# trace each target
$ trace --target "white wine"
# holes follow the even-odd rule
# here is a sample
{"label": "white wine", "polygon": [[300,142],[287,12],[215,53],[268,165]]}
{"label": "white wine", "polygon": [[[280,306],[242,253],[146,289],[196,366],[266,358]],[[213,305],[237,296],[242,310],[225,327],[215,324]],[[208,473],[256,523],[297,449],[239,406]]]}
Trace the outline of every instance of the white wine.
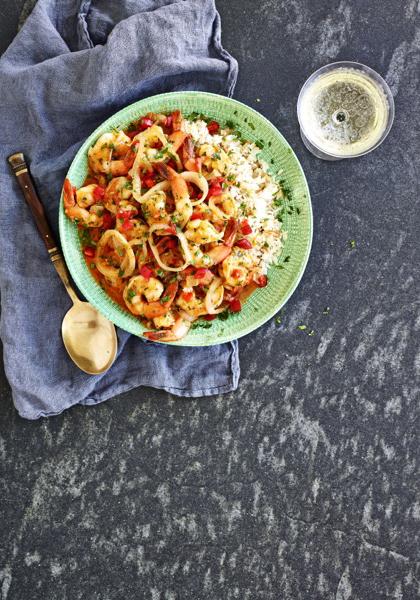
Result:
{"label": "white wine", "polygon": [[303,139],[309,149],[322,158],[338,159],[359,156],[373,149],[384,139],[390,128],[393,116],[393,103],[392,96],[386,84],[377,74],[367,67],[353,63],[338,63],[322,68],[309,78],[302,89],[298,103],[298,113]]}

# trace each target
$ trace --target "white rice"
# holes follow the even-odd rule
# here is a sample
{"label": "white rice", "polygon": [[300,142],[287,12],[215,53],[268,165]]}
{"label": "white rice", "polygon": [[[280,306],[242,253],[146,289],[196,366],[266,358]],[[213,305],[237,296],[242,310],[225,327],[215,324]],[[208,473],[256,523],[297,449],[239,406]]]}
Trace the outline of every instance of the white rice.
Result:
{"label": "white rice", "polygon": [[208,156],[213,153],[217,155],[222,154],[215,169],[215,177],[218,173],[226,178],[232,179],[232,182],[226,181],[228,187],[224,191],[229,193],[233,197],[237,204],[239,218],[247,219],[253,231],[249,238],[254,247],[252,251],[256,265],[265,275],[269,265],[276,262],[282,247],[282,239],[286,239],[286,232],[281,230],[281,224],[277,218],[278,207],[274,206],[274,199],[282,195],[281,187],[268,172],[269,166],[258,156],[260,150],[253,142],[242,142],[229,130],[221,130],[219,134],[211,135],[208,131],[206,122],[202,120],[191,121],[184,118],[183,130],[191,135],[198,149],[204,145],[210,145]]}

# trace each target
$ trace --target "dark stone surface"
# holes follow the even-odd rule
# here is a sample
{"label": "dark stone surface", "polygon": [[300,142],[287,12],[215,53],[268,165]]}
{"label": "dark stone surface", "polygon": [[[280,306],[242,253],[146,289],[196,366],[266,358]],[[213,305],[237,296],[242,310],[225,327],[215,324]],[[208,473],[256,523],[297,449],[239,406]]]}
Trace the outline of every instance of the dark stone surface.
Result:
{"label": "dark stone surface", "polygon": [[[138,599],[165,600],[234,599],[341,600],[414,599],[420,596],[418,565],[420,506],[418,479],[419,327],[419,125],[420,21],[418,0],[260,0],[219,0],[226,47],[239,59],[240,75],[235,97],[259,109],[278,126],[296,150],[309,180],[314,208],[314,244],[307,271],[278,325],[273,321],[241,341],[242,377],[238,393],[211,399],[180,400],[150,389],[138,389],[95,408],[75,408],[58,417],[29,423],[16,416],[4,374],[1,378],[0,426],[1,488],[0,592],[2,600],[39,599]],[[356,59],[380,71],[392,86],[396,104],[396,121],[387,142],[364,158],[328,164],[306,153],[299,137],[295,108],[298,91],[308,75],[322,64],[338,59]],[[22,2],[2,0],[0,30],[3,49],[13,36]],[[316,331],[314,338],[296,329],[303,322]]]}

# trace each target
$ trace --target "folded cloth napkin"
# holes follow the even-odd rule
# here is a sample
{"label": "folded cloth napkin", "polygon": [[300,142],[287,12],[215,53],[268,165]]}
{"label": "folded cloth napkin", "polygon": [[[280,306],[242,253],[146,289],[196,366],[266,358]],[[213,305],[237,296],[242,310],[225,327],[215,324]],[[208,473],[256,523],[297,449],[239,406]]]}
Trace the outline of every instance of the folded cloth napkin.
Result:
{"label": "folded cloth napkin", "polygon": [[237,343],[193,349],[147,343],[119,329],[119,356],[110,370],[102,376],[88,376],[75,367],[64,350],[60,332],[61,320],[71,303],[48,258],[45,248],[6,161],[7,156],[18,150],[25,153],[51,224],[57,235],[58,205],[62,183],[72,158],[86,137],[104,120],[121,108],[137,100],[157,93],[187,89],[202,90],[228,95],[232,93],[237,74],[237,62],[222,48],[220,38],[220,19],[212,0],[39,0],[24,26],[0,60],[0,112],[2,125],[0,159],[0,284],[2,308],[0,331],[3,347],[5,370],[12,389],[15,406],[21,416],[30,419],[54,415],[75,404],[93,405],[137,386],[153,386],[181,396],[196,397],[226,392],[236,389],[239,376]]}

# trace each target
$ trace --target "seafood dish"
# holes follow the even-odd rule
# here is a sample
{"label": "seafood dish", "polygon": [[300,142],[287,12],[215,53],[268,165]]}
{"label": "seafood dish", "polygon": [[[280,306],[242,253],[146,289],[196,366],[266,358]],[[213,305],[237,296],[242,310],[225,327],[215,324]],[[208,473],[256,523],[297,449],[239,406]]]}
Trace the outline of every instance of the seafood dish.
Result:
{"label": "seafood dish", "polygon": [[263,159],[258,144],[242,138],[232,122],[220,123],[195,113],[186,115],[177,109],[169,114],[147,113],[124,129],[114,129],[101,135],[88,150],[88,174],[82,186],[77,189],[67,178],[62,189],[65,215],[77,224],[83,252],[89,270],[111,299],[138,318],[147,330],[143,335],[151,341],[170,342],[182,339],[193,326],[239,312],[249,296],[259,288],[269,285],[268,269],[278,258],[287,235],[278,216],[278,209],[284,198],[284,190]]}

